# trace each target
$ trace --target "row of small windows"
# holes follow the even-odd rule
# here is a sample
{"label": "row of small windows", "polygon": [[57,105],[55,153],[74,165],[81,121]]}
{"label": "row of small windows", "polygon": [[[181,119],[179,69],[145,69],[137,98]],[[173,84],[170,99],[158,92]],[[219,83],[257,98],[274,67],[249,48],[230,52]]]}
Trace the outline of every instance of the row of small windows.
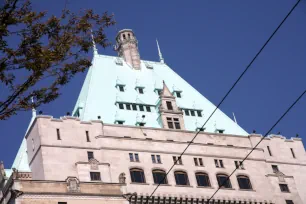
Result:
{"label": "row of small windows", "polygon": [[[134,168],[130,170],[131,181],[134,183],[146,183],[144,172],[142,169]],[[182,171],[175,171],[174,174],[176,185],[185,186],[190,186],[188,175],[186,172]],[[197,183],[197,186],[202,187],[211,187],[211,185],[209,177],[207,173],[201,172],[196,172],[195,175]],[[162,184],[168,184],[167,176],[165,171],[161,170],[157,169],[159,170],[153,170],[152,172],[154,183],[157,184],[161,183]],[[224,188],[232,188],[231,182],[227,174],[217,174],[216,176],[218,183],[219,187]],[[247,176],[242,175],[238,175],[237,178],[239,186],[240,189],[251,190],[252,190],[252,186],[250,180]]]}
{"label": "row of small windows", "polygon": [[136,104],[124,103],[117,103],[119,108],[120,109],[129,110],[138,111],[142,111],[151,112],[151,106],[147,105]]}
{"label": "row of small windows", "polygon": [[200,110],[184,109],[183,110],[184,115],[189,116],[195,116],[202,117],[202,111]]}
{"label": "row of small windows", "polygon": [[[121,92],[125,92],[126,88],[125,89],[125,85],[116,85],[116,88]],[[136,87],[135,90],[140,94],[144,94],[144,89],[146,88],[142,87]],[[173,94],[175,96],[178,98],[181,98],[182,96],[181,91],[174,91]],[[161,95],[162,91],[161,89],[155,89],[154,91],[157,95]]]}

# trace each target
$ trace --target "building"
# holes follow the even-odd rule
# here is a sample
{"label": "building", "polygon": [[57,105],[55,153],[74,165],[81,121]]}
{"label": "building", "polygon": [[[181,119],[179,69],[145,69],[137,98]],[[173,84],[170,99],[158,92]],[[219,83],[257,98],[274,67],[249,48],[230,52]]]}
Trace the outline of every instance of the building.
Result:
{"label": "building", "polygon": [[[262,142],[242,164],[242,159],[249,153],[263,136],[258,134],[249,134],[219,109],[203,129],[202,125],[216,107],[173,71],[165,62],[158,45],[159,62],[141,60],[138,50],[137,38],[131,29],[120,30],[116,37],[118,57],[99,55],[95,47],[92,65],[89,70],[74,109],[72,116],[65,116],[58,119],[45,115],[36,115],[34,110],[31,122],[11,170],[5,170],[1,164],[0,185],[2,191],[0,204],[13,203],[48,203],[52,204],[101,203],[161,203],[165,204],[188,203],[205,203],[223,183],[221,188],[210,203],[287,204],[299,204],[306,203],[306,191],[304,187],[306,180],[306,159],[304,146],[300,138],[287,139],[280,135],[271,135],[263,140]],[[182,158],[178,157],[199,130],[200,132]],[[149,197],[160,181],[162,183],[151,198]],[[176,164],[164,180],[162,179],[174,163]],[[235,168],[239,169],[227,181],[227,178]]]}

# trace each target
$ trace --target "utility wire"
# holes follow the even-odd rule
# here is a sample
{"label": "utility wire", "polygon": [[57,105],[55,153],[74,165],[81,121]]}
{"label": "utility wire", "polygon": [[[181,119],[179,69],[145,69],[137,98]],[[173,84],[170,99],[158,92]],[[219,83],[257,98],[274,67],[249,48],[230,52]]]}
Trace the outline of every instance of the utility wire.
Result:
{"label": "utility wire", "polygon": [[223,181],[221,185],[219,187],[208,200],[207,203],[211,200],[220,189],[230,178],[234,173],[243,163],[249,156],[258,146],[270,133],[274,128],[286,115],[294,106],[303,96],[306,92],[306,90],[304,90],[304,91],[294,102],[283,114],[275,123],[266,133],[261,139],[252,149],[246,156],[242,161],[234,170],[227,178],[227,179]]}
{"label": "utility wire", "polygon": [[180,153],[179,159],[175,161],[171,168],[170,168],[166,174],[151,194],[149,198],[151,198],[156,191],[176,164],[178,160],[180,160],[181,158],[189,147],[193,142],[197,136],[201,131],[210,119],[221,105],[225,100],[237,84],[249,69],[253,63],[264,49],[276,33],[287,19],[293,11],[297,6],[301,0],[298,0],[297,2],[292,8],[286,16],[281,22],[268,39],[257,53],[255,56],[247,66],[232,86],[219,103],[211,114],[199,130],[198,130],[193,138],[188,144],[181,154]]}

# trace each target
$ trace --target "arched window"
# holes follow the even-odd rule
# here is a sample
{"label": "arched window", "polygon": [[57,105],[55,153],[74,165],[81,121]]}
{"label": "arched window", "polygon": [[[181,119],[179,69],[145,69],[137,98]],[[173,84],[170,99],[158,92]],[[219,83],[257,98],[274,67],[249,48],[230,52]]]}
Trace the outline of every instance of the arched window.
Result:
{"label": "arched window", "polygon": [[209,176],[205,173],[199,173],[201,172],[194,174],[196,175],[197,185],[200,186],[208,187],[212,185],[210,185]]}
{"label": "arched window", "polygon": [[125,41],[126,37],[125,34],[123,34],[123,38]]}
{"label": "arched window", "polygon": [[128,39],[131,39],[130,33],[128,33]]}
{"label": "arched window", "polygon": [[189,185],[189,182],[187,173],[182,171],[178,171],[174,172],[174,173],[177,186],[178,185]]}
{"label": "arched window", "polygon": [[152,172],[154,180],[154,183],[157,184],[161,183],[162,184],[168,184],[167,178],[166,176],[166,172],[162,170],[153,170]]}
{"label": "arched window", "polygon": [[241,175],[240,175],[238,176],[237,177],[237,178],[240,190],[241,189],[252,189],[252,187],[249,177]]}
{"label": "arched window", "polygon": [[223,174],[217,174],[217,179],[219,187],[224,188],[232,188],[232,186],[230,180],[227,175]]}
{"label": "arched window", "polygon": [[135,169],[130,169],[131,181],[135,183],[145,183],[145,178],[144,173],[142,169],[138,169],[134,168]]}

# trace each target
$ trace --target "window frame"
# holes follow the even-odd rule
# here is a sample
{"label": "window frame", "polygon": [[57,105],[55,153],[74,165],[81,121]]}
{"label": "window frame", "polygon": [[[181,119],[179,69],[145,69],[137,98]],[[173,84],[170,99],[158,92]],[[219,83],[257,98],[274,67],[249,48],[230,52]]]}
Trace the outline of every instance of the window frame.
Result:
{"label": "window frame", "polygon": [[[238,184],[240,190],[253,190],[252,184],[250,178],[248,176],[244,175],[238,175],[236,176]],[[246,179],[247,181],[247,183],[248,187],[246,188],[242,186],[243,184],[242,182],[241,184],[241,179]]]}
{"label": "window frame", "polygon": [[149,112],[151,112],[151,107],[147,105],[146,107],[146,111]]}
{"label": "window frame", "polygon": [[124,104],[122,103],[118,103],[118,105],[119,109],[124,110]]}
{"label": "window frame", "polygon": [[89,162],[91,159],[94,159],[94,152],[91,151],[87,151],[87,157]]}
{"label": "window frame", "polygon": [[143,111],[142,112],[144,111],[144,106],[142,105],[138,105],[139,107],[139,111]]}
{"label": "window frame", "polygon": [[142,87],[138,87],[137,90],[139,94],[144,94],[144,88]]}
{"label": "window frame", "polygon": [[[144,175],[144,170],[140,168],[132,168],[128,171],[130,171],[130,176],[132,184],[133,183],[146,183],[145,174]],[[135,181],[138,179],[136,179],[134,174],[131,173],[135,173],[133,172],[140,172],[140,178],[141,182]]]}
{"label": "window frame", "polygon": [[[101,173],[99,172],[90,172],[90,177],[91,181],[102,181],[101,177]],[[93,175],[98,175],[98,177],[97,178],[99,179],[97,179],[93,178],[96,177]]]}
{"label": "window frame", "polygon": [[279,172],[279,170],[278,165],[271,165],[271,166],[273,173],[275,173]]}
{"label": "window frame", "polygon": [[[219,174],[216,175],[216,176],[218,184],[218,187],[219,185],[220,189],[225,189],[223,188],[228,189],[232,189],[232,185],[230,179],[228,175],[221,173]],[[225,182],[223,181],[221,182],[220,178],[224,178],[224,177],[228,178],[226,180],[227,183],[224,183],[228,185],[221,185]]]}
{"label": "window frame", "polygon": [[188,109],[184,109],[184,112],[186,116],[190,116],[190,113]]}
{"label": "window frame", "polygon": [[118,85],[118,88],[120,92],[125,92],[124,86],[122,85]]}
{"label": "window frame", "polygon": [[[187,172],[179,170],[175,171],[174,170],[174,174],[176,185],[181,186],[190,186],[190,184]],[[180,181],[178,176],[176,175],[184,175],[184,177],[186,184],[184,184]]]}
{"label": "window frame", "polygon": [[[196,172],[195,175],[197,183],[197,186],[200,187],[211,187],[211,184],[210,179],[208,174],[204,172]],[[204,176],[206,180],[207,185],[199,185],[199,178],[200,176]]]}
{"label": "window frame", "polygon": [[181,92],[180,91],[176,91],[176,97],[178,98],[182,98]]}
{"label": "window frame", "polygon": [[[153,169],[152,172],[153,180],[154,184],[168,185],[166,184],[168,184],[167,175],[165,171],[160,169]],[[157,178],[156,174],[160,173],[158,174],[164,174],[163,177],[164,179],[162,180],[163,182],[157,180]]]}
{"label": "window frame", "polygon": [[283,183],[279,183],[280,191],[284,193],[290,193],[290,190],[288,184]]}
{"label": "window frame", "polygon": [[137,111],[138,109],[137,110],[137,105],[136,104],[132,104],[132,109],[133,111]]}
{"label": "window frame", "polygon": [[127,103],[126,105],[125,103],[126,109],[127,110],[132,110],[131,105],[132,104]]}
{"label": "window frame", "polygon": [[166,101],[167,110],[173,110],[173,106],[171,101]]}

